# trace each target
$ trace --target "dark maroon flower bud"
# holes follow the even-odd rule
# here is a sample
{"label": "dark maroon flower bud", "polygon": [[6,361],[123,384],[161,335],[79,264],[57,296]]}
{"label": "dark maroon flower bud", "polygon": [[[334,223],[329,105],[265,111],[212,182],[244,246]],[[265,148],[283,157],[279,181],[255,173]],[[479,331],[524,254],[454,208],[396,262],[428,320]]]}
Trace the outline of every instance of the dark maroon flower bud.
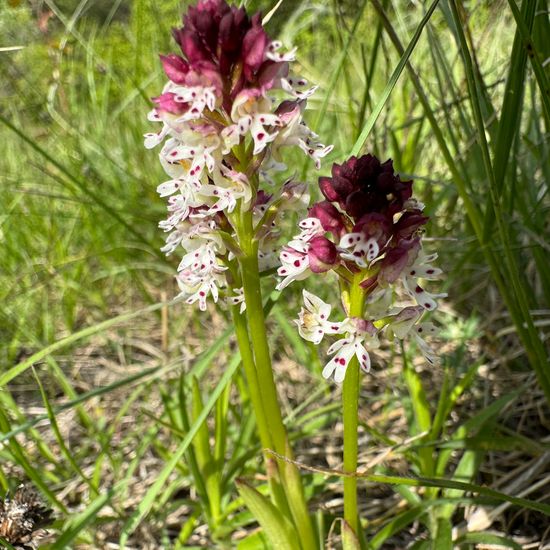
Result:
{"label": "dark maroon flower bud", "polygon": [[308,253],[309,266],[312,272],[317,273],[325,272],[331,269],[338,261],[338,253],[334,244],[326,238],[322,236],[318,236],[311,239],[309,242],[310,247]]}
{"label": "dark maroon flower bud", "polygon": [[285,125],[287,123],[295,117],[299,111],[303,110],[305,106],[305,102],[302,100],[295,101],[293,100],[285,100],[276,109],[275,113],[282,121]]}
{"label": "dark maroon flower bud", "polygon": [[180,46],[189,63],[193,64],[199,61],[214,61],[217,54],[218,35],[220,22],[223,17],[230,9],[225,0],[203,0],[198,2],[197,7],[191,6],[183,18],[183,28],[173,30],[173,34],[176,41]]}
{"label": "dark maroon flower bud", "polygon": [[182,114],[187,111],[189,105],[188,103],[180,102],[175,101],[176,94],[168,92],[161,95],[157,97],[152,99],[157,105],[156,109],[160,112],[166,112],[178,115]]}
{"label": "dark maroon flower bud", "polygon": [[385,214],[389,217],[403,209],[403,204],[412,195],[412,181],[403,181],[394,173],[393,162],[389,160],[382,164],[376,157],[368,154],[358,158],[353,156],[341,165],[335,164],[333,165],[331,178],[324,177],[319,179],[319,186],[324,195],[329,201],[337,202],[344,211],[353,218],[357,219],[367,213],[374,212]]}
{"label": "dark maroon flower bud", "polygon": [[226,13],[220,21],[218,38],[222,51],[226,54],[237,51],[240,49],[244,36],[250,24],[248,17],[244,9],[242,8],[236,10],[232,9],[231,11]]}
{"label": "dark maroon flower bud", "polygon": [[259,13],[253,16],[252,21],[253,26],[246,34],[243,40],[242,47],[242,56],[244,67],[244,73],[246,78],[251,80],[257,72],[264,60],[267,47],[270,42],[265,31],[261,25],[261,17]]}
{"label": "dark maroon flower bud", "polygon": [[351,217],[358,218],[368,212],[381,212],[386,210],[387,201],[385,195],[376,193],[377,192],[360,189],[349,194],[345,201],[345,210]]}
{"label": "dark maroon flower bud", "polygon": [[262,65],[257,76],[258,83],[262,88],[267,90],[272,88],[275,81],[282,78],[287,78],[289,71],[289,66],[287,62],[278,62],[267,60]]}
{"label": "dark maroon flower bud", "polygon": [[372,321],[357,317],[351,317],[352,321],[356,329],[361,332],[370,334],[371,336],[375,336],[378,331],[374,325]]}
{"label": "dark maroon flower bud", "polygon": [[394,226],[393,231],[394,235],[398,240],[403,239],[410,239],[422,225],[426,224],[429,219],[429,217],[422,215],[421,210],[413,210],[409,211],[405,211]]}
{"label": "dark maroon flower bud", "polygon": [[364,280],[360,283],[360,287],[362,288],[368,293],[372,292],[377,285],[378,283],[378,274],[376,274],[371,276]]}
{"label": "dark maroon flower bud", "polygon": [[159,56],[166,74],[171,81],[177,84],[184,84],[189,70],[189,66],[180,56],[173,54],[161,55]]}
{"label": "dark maroon flower bud", "polygon": [[339,239],[341,235],[345,230],[345,226],[342,214],[338,211],[334,205],[327,201],[323,201],[312,206],[309,210],[308,217],[316,217],[321,223],[321,225],[325,231],[330,232]]}
{"label": "dark maroon flower bud", "polygon": [[333,187],[333,182],[332,178],[328,177],[320,177],[318,182],[321,190],[324,195],[328,201],[335,202],[339,202],[339,196]]}
{"label": "dark maroon flower bud", "polygon": [[228,5],[225,0],[200,0],[196,7],[189,7],[187,14],[183,18],[183,28],[173,30],[173,36],[181,48],[187,68],[183,71],[183,65],[171,56],[162,62],[171,81],[188,85],[215,86],[218,96],[223,95],[222,104],[227,112],[231,111],[232,101],[244,89],[270,89],[275,81],[288,75],[288,63],[267,58],[267,52],[271,42],[262,25],[259,12],[249,19],[244,9]]}
{"label": "dark maroon flower bud", "polygon": [[385,246],[391,235],[392,229],[392,224],[388,217],[382,214],[376,212],[372,212],[362,216],[353,228],[353,233],[361,233],[368,239],[375,238],[381,248]]}
{"label": "dark maroon flower bud", "polygon": [[375,177],[379,174],[381,170],[381,166],[380,162],[378,158],[370,154],[367,154],[355,160],[353,164],[354,173],[359,180],[368,180]]}
{"label": "dark maroon flower bud", "polygon": [[216,55],[216,51],[218,40],[218,33],[220,20],[216,21],[208,11],[202,11],[197,14],[195,21],[195,28],[201,38],[204,48],[212,56]]}
{"label": "dark maroon flower bud", "polygon": [[402,240],[398,246],[391,248],[386,252],[385,256],[381,262],[380,270],[378,276],[378,282],[382,284],[395,282],[399,277],[404,268],[408,265],[409,262],[414,260],[420,248],[420,239],[416,238],[409,240]]}
{"label": "dark maroon flower bud", "polygon": [[266,204],[272,199],[272,195],[267,193],[263,190],[259,190],[256,195],[255,206],[261,206]]}

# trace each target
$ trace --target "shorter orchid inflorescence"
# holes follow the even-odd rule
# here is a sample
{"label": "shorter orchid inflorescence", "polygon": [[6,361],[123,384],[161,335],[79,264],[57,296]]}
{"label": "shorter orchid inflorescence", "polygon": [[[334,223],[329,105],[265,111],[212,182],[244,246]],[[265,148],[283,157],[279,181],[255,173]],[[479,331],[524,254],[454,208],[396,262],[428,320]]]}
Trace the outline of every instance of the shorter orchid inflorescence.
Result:
{"label": "shorter orchid inflorescence", "polygon": [[[333,164],[331,177],[320,177],[319,186],[326,200],[313,205],[308,215],[299,225],[301,231],[281,251],[278,273],[282,278],[277,289],[282,289],[295,280],[302,280],[314,273],[335,272],[339,278],[346,318],[340,322],[329,320],[332,307],[308,291],[303,290],[304,306],[297,321],[300,336],[318,345],[325,335],[339,335],[328,351],[332,357],[323,370],[323,377],[342,382],[351,359],[355,356],[362,370],[369,372],[371,363],[368,351],[379,347],[382,333],[391,339],[413,338],[429,364],[436,364],[439,360],[423,337],[436,333],[435,325],[423,320],[425,313],[437,309],[437,299],[446,295],[427,292],[422,281],[439,279],[442,271],[432,265],[438,254],[426,255],[422,247],[422,228],[428,219],[422,212],[424,206],[412,197],[412,181],[404,181],[395,173],[391,159],[383,163],[369,153],[359,158],[352,157],[341,165]],[[359,296],[361,315],[352,314],[352,296]]]}
{"label": "shorter orchid inflorescence", "polygon": [[333,148],[322,145],[302,119],[307,99],[315,90],[302,78],[290,72],[289,63],[294,60],[295,50],[281,54],[281,43],[270,39],[263,28],[260,14],[249,17],[244,9],[229,5],[223,0],[201,0],[184,15],[182,28],[174,30],[174,37],[184,56],[172,54],[160,57],[169,80],[161,95],[154,99],[156,105],[149,115],[149,120],[162,123],[160,132],[145,134],[145,146],[150,149],[164,141],[159,160],[170,179],[158,186],[159,195],[168,198],[168,217],[159,224],[168,235],[164,252],[170,254],[183,247],[184,253],[178,269],[177,282],[188,303],[198,302],[201,310],[205,309],[208,295],[217,302],[220,288],[227,288],[230,304],[243,300],[239,288],[231,293],[232,283],[227,276],[228,265],[239,251],[239,224],[244,227],[242,212],[252,212],[254,225],[243,228],[261,243],[258,252],[261,266],[273,267],[277,261],[272,230],[275,213],[268,215],[267,210],[279,211],[296,201],[284,201],[291,194],[303,196],[303,187],[289,183],[281,189],[260,190],[261,185],[272,181],[271,173],[285,168],[280,154],[284,146],[297,146],[319,166],[320,160]]}

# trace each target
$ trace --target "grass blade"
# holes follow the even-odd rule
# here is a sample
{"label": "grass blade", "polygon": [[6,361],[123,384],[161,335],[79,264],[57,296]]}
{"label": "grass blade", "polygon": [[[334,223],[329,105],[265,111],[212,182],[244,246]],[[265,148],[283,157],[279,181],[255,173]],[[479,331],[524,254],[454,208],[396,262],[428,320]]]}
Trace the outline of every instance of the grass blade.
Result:
{"label": "grass blade", "polygon": [[101,509],[109,503],[115,492],[113,488],[93,500],[89,506],[82,512],[73,517],[69,520],[67,529],[61,533],[55,544],[55,548],[62,549],[73,547],[72,543],[78,536],[94,519]]}
{"label": "grass blade", "polygon": [[410,57],[425,27],[438,4],[439,0],[434,0],[419,24],[409,44],[403,53],[399,62],[391,76],[379,100],[366,121],[360,134],[350,152],[350,155],[358,155],[371,132],[391,93]]}
{"label": "grass blade", "polygon": [[4,386],[33,365],[53,353],[80,340],[101,332],[111,327],[135,318],[147,313],[155,311],[166,305],[173,305],[175,302],[166,303],[162,302],[128,313],[122,314],[71,334],[33,354],[27,359],[9,369],[0,376],[0,387]]}
{"label": "grass blade", "polygon": [[183,440],[172,456],[170,460],[161,471],[153,484],[144,496],[135,512],[126,523],[122,531],[120,542],[121,547],[124,548],[128,540],[129,535],[133,532],[152,507],[157,497],[163,488],[168,478],[181,459],[225,388],[230,382],[240,363],[240,355],[235,355],[205,405],[200,414],[193,424]]}
{"label": "grass blade", "polygon": [[164,254],[159,250],[152,243],[125,220],[122,217],[117,211],[110,206],[98,195],[91,190],[90,186],[75,176],[66,168],[35,142],[31,139],[19,128],[13,124],[6,118],[0,114],[0,121],[55,167],[71,181],[75,184],[80,191],[89,197],[108,214],[119,223],[131,234],[141,242],[149,246],[151,249],[162,261],[166,260]]}

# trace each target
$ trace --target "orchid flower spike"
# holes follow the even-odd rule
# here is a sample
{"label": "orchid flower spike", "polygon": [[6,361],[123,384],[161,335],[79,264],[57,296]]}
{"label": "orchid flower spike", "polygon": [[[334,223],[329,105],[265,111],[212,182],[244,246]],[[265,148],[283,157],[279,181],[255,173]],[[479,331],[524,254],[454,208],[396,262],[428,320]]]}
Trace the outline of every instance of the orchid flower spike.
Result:
{"label": "orchid flower spike", "polygon": [[[307,101],[317,88],[291,70],[297,49],[284,50],[282,43],[271,39],[264,28],[260,13],[250,16],[244,9],[229,5],[225,0],[200,0],[183,15],[183,26],[172,31],[181,52],[161,55],[160,59],[168,80],[161,94],[153,99],[154,107],[147,118],[160,125],[160,130],[145,134],[145,147],[151,149],[161,144],[160,161],[169,178],[157,187],[158,194],[167,200],[168,217],[159,224],[168,235],[163,250],[170,255],[183,248],[183,258],[177,278],[182,297],[189,303],[198,302],[200,309],[206,309],[206,298],[211,295],[215,302],[222,287],[231,295],[224,271],[236,251],[215,240],[218,233],[236,235],[234,220],[238,211],[255,211],[264,197],[283,196],[273,189],[267,192],[259,186],[273,180],[272,172],[284,170],[283,151],[289,147],[297,147],[319,167],[321,159],[332,151],[332,146],[324,146],[307,126],[303,117]],[[268,227],[262,229],[258,255],[263,267],[276,264],[274,220],[270,218]],[[321,243],[315,241],[310,257],[311,269],[315,271],[330,263],[336,254],[336,249],[324,250]],[[293,207],[288,196],[286,201],[277,200],[277,211]]]}
{"label": "orchid flower spike", "polygon": [[[369,351],[380,346],[380,336],[414,341],[427,361],[434,366],[439,360],[423,336],[437,334],[436,326],[424,320],[425,314],[437,309],[437,300],[447,295],[426,290],[426,284],[441,278],[443,272],[433,264],[438,254],[425,254],[422,245],[422,229],[429,219],[423,213],[424,205],[413,197],[413,181],[405,181],[395,174],[392,161],[380,162],[375,156],[368,154],[361,157],[352,157],[342,164],[333,164],[331,177],[319,177],[319,187],[326,200],[313,205],[299,226],[302,231],[281,248],[279,274],[282,278],[277,288],[281,290],[293,282],[307,279],[314,274],[332,272],[338,276],[347,318],[340,322],[329,321],[332,307],[307,291],[303,290],[304,306],[297,320],[300,336],[318,345],[325,335],[342,336],[327,349],[332,357],[323,370],[323,376],[341,382],[353,357],[366,373],[371,368]],[[360,317],[351,317],[349,300],[351,285],[359,290],[363,304]]]}

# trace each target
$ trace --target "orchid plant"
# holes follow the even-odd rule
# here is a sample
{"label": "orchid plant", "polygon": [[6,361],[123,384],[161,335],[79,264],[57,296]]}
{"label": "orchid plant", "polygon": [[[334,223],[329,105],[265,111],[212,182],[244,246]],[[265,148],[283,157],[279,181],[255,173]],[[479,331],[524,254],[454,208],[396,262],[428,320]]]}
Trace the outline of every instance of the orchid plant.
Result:
{"label": "orchid plant", "polygon": [[[161,124],[160,132],[145,134],[145,147],[152,148],[163,143],[159,160],[170,179],[156,189],[168,202],[168,217],[159,224],[167,234],[164,252],[171,254],[183,251],[176,276],[181,298],[205,311],[209,297],[216,303],[222,293],[232,311],[235,329],[262,446],[292,458],[274,384],[260,285],[260,272],[276,266],[277,219],[286,211],[308,201],[306,186],[290,181],[281,186],[274,185],[274,175],[286,168],[282,160],[282,148],[298,147],[320,168],[320,161],[333,147],[322,145],[303,119],[307,99],[316,89],[290,70],[296,50],[281,52],[282,44],[269,38],[262,25],[260,13],[249,17],[244,9],[230,6],[223,0],[201,0],[184,15],[182,28],[174,30],[174,37],[183,54],[160,56],[168,80],[148,119]],[[273,499],[280,509],[289,510],[295,524],[300,525],[300,537],[305,547],[314,547],[315,537],[296,467],[281,461],[278,469],[268,468]],[[273,460],[266,454],[266,462]]]}
{"label": "orchid plant", "polygon": [[[359,158],[352,157],[342,164],[333,164],[331,177],[319,177],[319,187],[326,200],[315,204],[309,209],[308,216],[298,224],[301,230],[281,251],[278,273],[283,278],[277,288],[282,289],[293,281],[305,279],[312,275],[333,271],[337,276],[345,318],[341,321],[330,320],[333,307],[307,290],[303,290],[304,308],[300,311],[297,323],[301,337],[318,345],[326,335],[338,335],[338,339],[328,348],[328,354],[333,356],[325,365],[321,375],[343,384],[344,452],[344,471],[355,474],[357,467],[357,442],[359,386],[359,369],[367,373],[371,370],[370,350],[378,348],[382,338],[414,341],[430,365],[438,365],[438,357],[424,338],[436,332],[435,325],[424,318],[437,307],[437,299],[446,296],[441,293],[431,293],[422,286],[423,282],[438,279],[443,272],[433,264],[438,254],[426,254],[422,247],[422,229],[429,219],[422,213],[425,206],[412,196],[412,181],[404,181],[395,173],[391,159],[382,163],[374,156],[367,154]],[[357,506],[357,478],[347,477],[344,481],[344,518],[350,531],[355,538],[359,529]],[[352,541],[344,545],[352,548]]]}
{"label": "orchid plant", "polygon": [[[161,126],[158,132],[145,134],[145,147],[152,148],[162,144],[159,159],[169,179],[156,188],[160,196],[167,199],[168,217],[159,224],[167,235],[163,252],[180,256],[176,278],[182,299],[204,311],[210,298],[215,303],[223,299],[231,311],[262,447],[287,458],[274,463],[272,455],[264,452],[273,504],[295,528],[302,549],[319,547],[282,418],[274,381],[260,285],[260,274],[278,266],[278,290],[312,275],[331,271],[337,275],[345,316],[341,321],[331,320],[332,306],[304,289],[304,305],[297,322],[301,337],[318,345],[326,335],[337,338],[327,351],[332,357],[323,369],[323,376],[343,384],[344,422],[344,467],[347,472],[357,471],[357,409],[359,390],[359,369],[368,372],[372,366],[369,352],[379,346],[381,337],[414,340],[429,363],[436,364],[438,359],[425,340],[436,328],[423,317],[436,308],[439,295],[428,292],[420,281],[437,279],[442,272],[431,264],[437,256],[423,253],[420,231],[428,219],[422,212],[423,205],[412,197],[412,183],[395,175],[391,160],[382,163],[370,154],[332,166],[332,177],[321,177],[318,184],[326,200],[313,205],[299,225],[300,232],[279,251],[278,221],[288,210],[306,209],[309,199],[308,187],[291,179],[277,186],[277,172],[285,171],[283,148],[298,147],[317,166],[333,147],[322,144],[303,119],[308,97],[317,89],[291,70],[295,49],[284,51],[281,43],[268,38],[259,13],[250,18],[244,9],[229,5],[223,0],[201,0],[183,16],[183,26],[172,33],[183,54],[160,55],[168,81],[147,118]],[[344,482],[346,523],[355,535],[358,531],[356,478],[348,477]]]}

